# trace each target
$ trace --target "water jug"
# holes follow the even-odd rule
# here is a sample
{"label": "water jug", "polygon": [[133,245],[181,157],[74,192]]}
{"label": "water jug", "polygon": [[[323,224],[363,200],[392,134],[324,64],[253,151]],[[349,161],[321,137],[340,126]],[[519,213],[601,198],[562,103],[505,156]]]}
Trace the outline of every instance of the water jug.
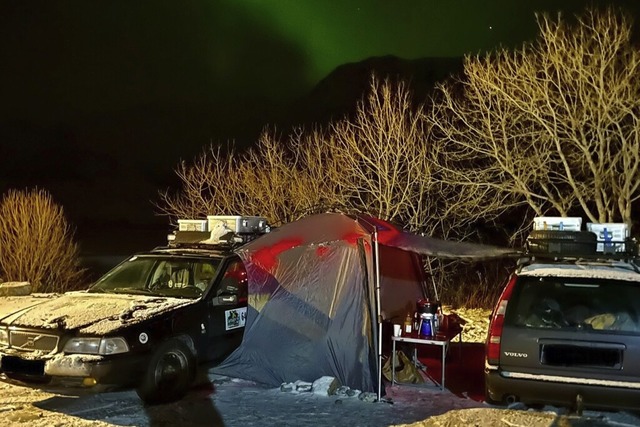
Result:
{"label": "water jug", "polygon": [[419,332],[420,336],[429,337],[435,335],[436,330],[435,325],[434,314],[428,313],[422,313],[420,316],[420,325]]}

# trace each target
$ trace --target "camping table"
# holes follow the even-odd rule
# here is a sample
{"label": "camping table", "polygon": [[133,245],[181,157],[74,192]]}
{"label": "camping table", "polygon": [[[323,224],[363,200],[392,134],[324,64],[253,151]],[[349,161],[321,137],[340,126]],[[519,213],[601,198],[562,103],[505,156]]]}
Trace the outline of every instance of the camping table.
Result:
{"label": "camping table", "polygon": [[393,347],[392,352],[392,384],[404,384],[395,381],[395,366],[396,342],[404,342],[413,344],[413,363],[416,364],[417,360],[417,345],[431,345],[440,346],[441,350],[442,373],[440,387],[443,391],[445,387],[445,367],[447,350],[451,341],[455,336],[459,336],[459,343],[462,342],[462,329],[457,329],[444,335],[438,335],[434,337],[423,338],[414,333],[410,335],[400,336],[392,336]]}

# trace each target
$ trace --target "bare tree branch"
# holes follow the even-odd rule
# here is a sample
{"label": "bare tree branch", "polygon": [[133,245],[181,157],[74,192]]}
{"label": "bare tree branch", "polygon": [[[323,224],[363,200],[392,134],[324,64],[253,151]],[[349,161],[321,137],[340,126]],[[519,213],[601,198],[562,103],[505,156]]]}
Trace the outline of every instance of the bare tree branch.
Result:
{"label": "bare tree branch", "polygon": [[525,203],[539,215],[552,210],[563,216],[579,207],[592,222],[631,221],[631,204],[640,197],[638,177],[640,165],[638,131],[640,112],[640,79],[638,75],[640,56],[630,42],[631,24],[627,18],[611,9],[601,12],[589,9],[572,27],[559,17],[555,21],[544,15],[537,17],[541,35],[536,42],[515,52],[503,50],[486,57],[466,57],[465,76],[455,82],[439,85],[437,96],[427,118],[432,125],[440,153],[438,160],[444,183],[463,187],[482,194],[489,210],[501,209],[495,202],[502,199],[512,206]]}

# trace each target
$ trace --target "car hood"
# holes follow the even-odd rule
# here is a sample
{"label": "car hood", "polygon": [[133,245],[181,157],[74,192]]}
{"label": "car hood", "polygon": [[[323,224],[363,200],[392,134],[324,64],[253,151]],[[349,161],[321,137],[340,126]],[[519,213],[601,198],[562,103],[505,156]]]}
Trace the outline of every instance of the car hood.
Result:
{"label": "car hood", "polygon": [[150,318],[178,307],[194,304],[197,300],[117,294],[113,294],[78,292],[71,292],[64,294],[47,298],[37,297],[26,297],[17,304],[20,308],[9,314],[3,309],[1,322],[6,325],[30,328],[77,331],[84,334],[103,335],[117,330],[125,326],[141,322]]}

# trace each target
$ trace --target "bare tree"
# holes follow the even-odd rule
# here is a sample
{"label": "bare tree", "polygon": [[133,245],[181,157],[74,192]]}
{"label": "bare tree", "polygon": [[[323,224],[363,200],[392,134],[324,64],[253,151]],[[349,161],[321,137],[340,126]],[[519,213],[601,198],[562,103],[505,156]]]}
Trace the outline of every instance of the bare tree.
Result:
{"label": "bare tree", "polygon": [[460,214],[467,209],[468,199],[461,197],[460,192],[433,179],[435,172],[422,105],[415,103],[406,83],[379,79],[372,75],[369,94],[357,105],[356,115],[330,124],[327,129],[296,129],[286,141],[279,140],[274,132],[264,131],[255,145],[241,156],[231,149],[224,152],[218,147],[211,146],[190,165],[183,161],[176,171],[183,183],[181,191],[174,195],[166,192],[161,194],[163,213],[176,217],[196,218],[215,213],[234,213],[265,216],[274,224],[292,221],[310,213],[337,208],[346,212],[363,212],[401,224],[413,230],[446,237],[455,229],[458,238],[467,218]]}
{"label": "bare tree", "polygon": [[[286,141],[278,140],[274,132],[263,132],[255,146],[241,155],[212,146],[191,164],[181,163],[177,171],[184,185],[177,195],[163,194],[163,212],[172,216],[198,218],[210,214],[224,214],[233,213],[265,216],[274,225],[295,220],[307,214],[338,208],[345,213],[362,212],[394,222],[412,230],[440,237],[465,239],[472,229],[468,227],[479,216],[475,206],[485,196],[475,191],[465,192],[436,178],[440,173],[429,139],[429,124],[424,119],[423,105],[415,103],[406,83],[379,79],[372,75],[369,94],[358,104],[354,115],[330,124],[326,129],[296,129]],[[433,285],[438,289],[460,289],[460,282],[449,273],[457,264],[429,258],[427,264]],[[474,212],[476,217],[468,217],[467,212]]]}
{"label": "bare tree", "polygon": [[474,197],[467,206],[477,213],[497,214],[513,206],[527,204],[538,215],[553,211],[565,216],[576,208],[581,208],[587,218],[594,222],[631,221],[631,204],[639,199],[640,137],[640,99],[639,52],[630,44],[631,22],[627,17],[610,8],[601,12],[589,10],[571,26],[559,16],[554,21],[545,15],[538,16],[540,35],[537,41],[514,52],[503,50],[485,57],[466,57],[464,67],[464,77],[454,82],[439,85],[432,109],[427,117],[434,129],[434,157],[442,173],[440,181],[462,189],[460,193]]}
{"label": "bare tree", "polygon": [[6,281],[27,281],[31,283],[33,292],[58,292],[76,289],[82,284],[85,277],[85,271],[79,267],[77,246],[73,241],[73,234],[65,218],[62,207],[56,204],[45,190],[36,190],[27,191],[8,190],[0,202],[0,276]]}
{"label": "bare tree", "polygon": [[266,217],[272,225],[290,222],[307,214],[325,210],[330,207],[343,206],[343,199],[338,189],[340,168],[334,156],[325,143],[326,137],[320,129],[306,133],[298,128],[287,141],[280,141],[274,133],[267,130],[262,132],[255,146],[240,155],[231,147],[223,151],[220,146],[211,145],[192,163],[181,162],[175,171],[182,182],[181,190],[174,194],[168,191],[160,192],[161,202],[158,206],[161,212],[175,220],[179,218],[202,218],[208,215],[223,214],[255,215]]}
{"label": "bare tree", "polygon": [[302,216],[318,202],[318,191],[323,182],[315,182],[316,176],[312,175],[314,169],[308,168],[306,162],[308,158],[300,156],[299,152],[287,142],[279,141],[274,134],[265,131],[261,135],[256,146],[249,150],[238,166],[239,170],[239,179],[246,197],[247,209],[268,217],[272,224],[279,224],[289,222]]}
{"label": "bare tree", "polygon": [[175,194],[167,190],[160,192],[160,202],[157,206],[162,214],[168,215],[174,220],[181,218],[203,218],[208,215],[219,214],[229,214],[242,211],[237,210],[244,202],[244,195],[240,190],[245,187],[237,185],[241,184],[238,169],[239,162],[238,155],[231,144],[226,147],[212,145],[204,149],[202,153],[190,164],[185,161],[181,161],[175,171],[182,183],[182,188]]}
{"label": "bare tree", "polygon": [[331,150],[335,152],[343,169],[341,175],[341,189],[351,208],[366,212],[383,219],[395,221],[415,230],[424,230],[433,226],[441,217],[435,213],[438,207],[435,199],[427,153],[428,149],[427,133],[422,115],[422,105],[414,105],[412,93],[405,82],[392,83],[389,79],[382,81],[372,75],[369,94],[358,103],[354,118],[341,120],[330,125]]}

